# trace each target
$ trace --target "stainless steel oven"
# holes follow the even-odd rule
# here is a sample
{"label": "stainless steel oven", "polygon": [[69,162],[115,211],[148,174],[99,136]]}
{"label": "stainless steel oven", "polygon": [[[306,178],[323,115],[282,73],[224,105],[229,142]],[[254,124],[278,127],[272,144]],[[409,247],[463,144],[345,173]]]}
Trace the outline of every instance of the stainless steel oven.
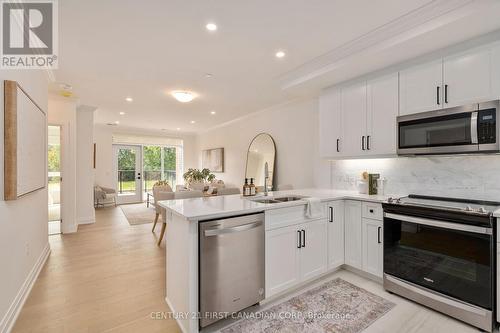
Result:
{"label": "stainless steel oven", "polygon": [[493,322],[495,283],[495,248],[494,220],[487,206],[471,203],[462,203],[463,208],[457,208],[461,205],[448,206],[446,199],[434,200],[433,206],[429,199],[420,199],[416,196],[410,196],[401,202],[384,204],[384,286],[389,290],[467,322],[484,330],[491,331]]}
{"label": "stainless steel oven", "polygon": [[398,127],[398,147],[397,151],[399,155],[439,154],[460,153],[495,152],[500,150],[499,139],[499,125],[497,121],[499,114],[499,100],[488,102],[416,114],[397,117]]}

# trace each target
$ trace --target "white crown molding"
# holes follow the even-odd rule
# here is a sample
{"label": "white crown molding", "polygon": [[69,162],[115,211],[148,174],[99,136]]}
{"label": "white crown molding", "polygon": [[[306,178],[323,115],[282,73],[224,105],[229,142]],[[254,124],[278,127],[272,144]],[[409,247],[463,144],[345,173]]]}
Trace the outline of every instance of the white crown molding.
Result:
{"label": "white crown molding", "polygon": [[358,56],[371,51],[381,50],[392,47],[448,24],[473,13],[478,10],[495,3],[495,0],[435,0],[369,32],[302,65],[278,78],[283,90],[290,89],[320,77],[346,64],[352,56]]}

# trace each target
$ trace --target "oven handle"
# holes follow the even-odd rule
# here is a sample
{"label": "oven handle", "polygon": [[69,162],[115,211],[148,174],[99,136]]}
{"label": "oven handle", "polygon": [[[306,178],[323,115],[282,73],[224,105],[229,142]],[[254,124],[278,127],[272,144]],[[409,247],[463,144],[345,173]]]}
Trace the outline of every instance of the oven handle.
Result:
{"label": "oven handle", "polygon": [[474,144],[478,144],[478,132],[477,128],[478,122],[478,112],[472,112],[471,115],[471,143]]}
{"label": "oven handle", "polygon": [[384,217],[403,221],[412,223],[438,227],[446,229],[450,229],[463,231],[468,232],[492,235],[492,228],[487,228],[454,223],[446,222],[437,220],[429,219],[391,213],[384,213]]}

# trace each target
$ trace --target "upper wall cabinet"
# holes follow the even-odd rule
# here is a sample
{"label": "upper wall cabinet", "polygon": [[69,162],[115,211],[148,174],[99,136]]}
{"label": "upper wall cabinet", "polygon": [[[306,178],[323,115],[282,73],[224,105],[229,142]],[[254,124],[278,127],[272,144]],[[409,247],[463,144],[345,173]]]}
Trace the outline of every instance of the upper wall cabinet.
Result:
{"label": "upper wall cabinet", "polygon": [[404,115],[428,111],[440,108],[442,104],[442,60],[424,64],[404,70],[400,72],[400,83],[399,87],[400,99],[400,105],[399,114]]}
{"label": "upper wall cabinet", "polygon": [[445,58],[443,64],[443,100],[444,98],[443,108],[464,105],[488,99],[492,97],[491,82],[491,52],[490,48],[483,48],[477,50]]}
{"label": "upper wall cabinet", "polygon": [[337,88],[326,92],[319,97],[319,115],[320,155],[324,158],[333,158],[341,156],[342,122],[341,124],[340,92]]}
{"label": "upper wall cabinet", "polygon": [[356,84],[341,89],[341,96],[342,124],[344,128],[342,142],[342,154],[345,156],[357,156],[363,154],[366,149],[366,82]]}
{"label": "upper wall cabinet", "polygon": [[398,114],[398,104],[399,100],[398,95],[398,73],[371,80],[367,82],[367,106],[366,153],[370,155],[390,155],[396,153],[396,138],[397,136],[396,121]]}
{"label": "upper wall cabinet", "polygon": [[492,50],[491,58],[492,64],[492,92],[494,96],[494,99],[499,99],[500,97],[500,44],[495,44]]}

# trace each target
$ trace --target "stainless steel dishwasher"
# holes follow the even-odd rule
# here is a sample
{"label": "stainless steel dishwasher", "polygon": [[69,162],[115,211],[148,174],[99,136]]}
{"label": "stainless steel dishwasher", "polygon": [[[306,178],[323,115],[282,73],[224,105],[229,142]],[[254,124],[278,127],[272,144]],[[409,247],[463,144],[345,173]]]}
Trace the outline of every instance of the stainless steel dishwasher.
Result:
{"label": "stainless steel dishwasher", "polygon": [[265,247],[264,214],[260,213],[230,218],[200,222],[199,231],[199,254],[200,262],[199,266],[200,304],[200,326],[205,327],[221,319],[220,315],[215,314],[236,312],[260,302],[264,298],[265,278]]}

